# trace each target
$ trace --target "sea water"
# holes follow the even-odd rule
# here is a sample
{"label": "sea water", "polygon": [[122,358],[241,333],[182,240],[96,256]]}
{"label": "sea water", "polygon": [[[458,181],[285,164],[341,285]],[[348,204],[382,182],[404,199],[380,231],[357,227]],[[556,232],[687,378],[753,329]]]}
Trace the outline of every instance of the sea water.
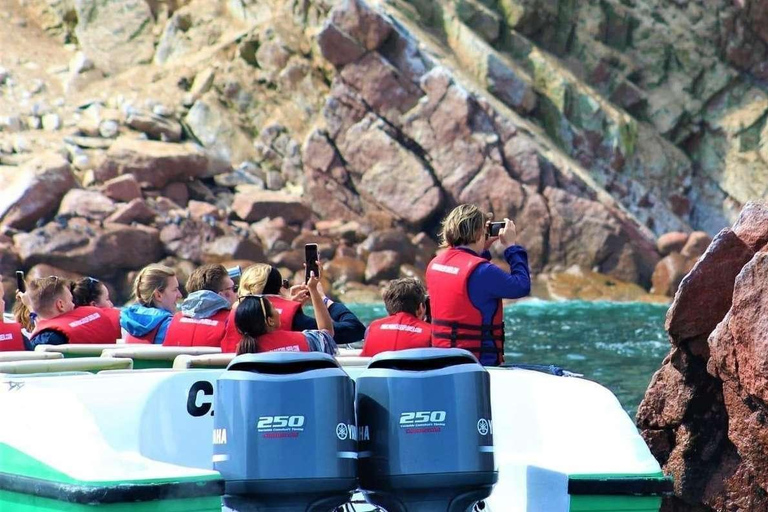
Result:
{"label": "sea water", "polygon": [[[533,299],[505,307],[506,338],[505,351],[507,363],[556,365],[598,382],[613,391],[625,409],[633,418],[651,378],[670,348],[663,326],[667,306],[654,304],[570,301],[566,302],[550,302]],[[383,304],[349,305],[366,325],[373,320],[387,315]]]}

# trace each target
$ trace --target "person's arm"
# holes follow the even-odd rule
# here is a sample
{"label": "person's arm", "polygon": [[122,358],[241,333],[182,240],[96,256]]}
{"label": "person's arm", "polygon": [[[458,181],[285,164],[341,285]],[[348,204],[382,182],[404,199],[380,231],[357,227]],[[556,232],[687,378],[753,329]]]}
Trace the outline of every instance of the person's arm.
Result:
{"label": "person's arm", "polygon": [[483,295],[497,298],[516,299],[530,295],[531,283],[526,250],[522,246],[514,245],[507,248],[504,253],[505,258],[510,267],[509,273],[492,263],[482,263],[475,269],[470,277],[469,287],[470,297],[476,289]]}
{"label": "person's arm", "polygon": [[[343,303],[330,301],[327,307],[333,321],[334,334],[334,338],[337,344],[341,345],[353,343],[362,340],[365,336],[366,327],[353,312],[348,309]],[[318,329],[316,320],[302,311],[299,311],[294,317],[292,325],[292,330],[299,331]]]}
{"label": "person's arm", "polygon": [[[308,287],[313,308],[315,312],[318,329],[326,331],[333,337],[334,335],[334,328],[332,319],[328,310],[323,301],[324,297],[318,289],[319,280],[319,276],[315,276],[313,271],[307,285]],[[320,266],[319,261],[318,263],[318,269]]]}
{"label": "person's arm", "polygon": [[68,343],[68,339],[64,334],[51,330],[46,330],[25,342],[25,347],[29,350],[33,351],[37,345],[62,345]]}
{"label": "person's arm", "polygon": [[337,352],[337,346],[332,336],[327,331],[319,330],[307,330],[303,332],[311,351],[323,352],[334,356]]}

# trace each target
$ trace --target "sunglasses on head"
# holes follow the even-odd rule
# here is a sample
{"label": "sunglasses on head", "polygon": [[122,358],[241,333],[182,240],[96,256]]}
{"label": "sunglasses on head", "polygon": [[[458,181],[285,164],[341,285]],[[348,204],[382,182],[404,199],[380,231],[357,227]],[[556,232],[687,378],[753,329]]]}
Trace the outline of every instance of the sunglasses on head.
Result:
{"label": "sunglasses on head", "polygon": [[253,298],[257,298],[259,301],[265,321],[267,317],[266,310],[264,303],[264,295],[262,294],[250,294],[248,295],[240,296],[237,300],[242,302],[244,299]]}

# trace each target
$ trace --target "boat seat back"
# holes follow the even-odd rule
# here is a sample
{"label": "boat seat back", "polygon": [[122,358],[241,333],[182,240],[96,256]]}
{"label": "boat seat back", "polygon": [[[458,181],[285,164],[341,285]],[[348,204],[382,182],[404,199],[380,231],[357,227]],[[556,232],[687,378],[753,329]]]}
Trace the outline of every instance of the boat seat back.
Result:
{"label": "boat seat back", "polygon": [[131,369],[133,366],[133,361],[129,359],[82,358],[69,359],[29,360],[24,361],[0,362],[0,374],[21,374],[54,373],[74,371],[85,371],[94,373],[102,370]]}
{"label": "boat seat back", "polygon": [[221,349],[217,347],[176,347],[150,346],[128,346],[116,348],[114,347],[104,350],[101,354],[102,357],[109,358],[131,358],[134,362],[134,368],[140,369],[153,368],[171,368],[175,359],[181,355],[188,355],[193,356],[202,355],[221,354]]}
{"label": "boat seat back", "polygon": [[22,351],[9,351],[7,352],[0,352],[0,363],[17,361],[38,360],[44,360],[63,359],[63,354],[56,352],[44,352]]}
{"label": "boat seat back", "polygon": [[172,368],[181,370],[193,368],[204,369],[219,368],[223,369],[227,367],[236,354],[232,353],[222,353],[218,354],[194,355],[185,354],[177,356],[174,360]]}

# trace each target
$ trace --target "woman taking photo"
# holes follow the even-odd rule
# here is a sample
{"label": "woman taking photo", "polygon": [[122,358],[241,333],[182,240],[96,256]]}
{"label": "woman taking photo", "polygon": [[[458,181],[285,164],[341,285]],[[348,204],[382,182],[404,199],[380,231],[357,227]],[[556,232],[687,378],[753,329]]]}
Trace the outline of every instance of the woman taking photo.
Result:
{"label": "woman taking photo", "polygon": [[[235,324],[241,338],[236,348],[237,354],[254,353],[274,351],[317,351],[335,355],[336,344],[333,338],[334,333],[333,322],[329,312],[323,303],[323,297],[318,288],[319,282],[318,276],[311,273],[307,286],[312,304],[317,316],[318,330],[291,331],[281,330],[280,314],[265,295],[251,295],[241,296],[235,315]],[[234,352],[235,347],[222,347],[222,352]]]}

